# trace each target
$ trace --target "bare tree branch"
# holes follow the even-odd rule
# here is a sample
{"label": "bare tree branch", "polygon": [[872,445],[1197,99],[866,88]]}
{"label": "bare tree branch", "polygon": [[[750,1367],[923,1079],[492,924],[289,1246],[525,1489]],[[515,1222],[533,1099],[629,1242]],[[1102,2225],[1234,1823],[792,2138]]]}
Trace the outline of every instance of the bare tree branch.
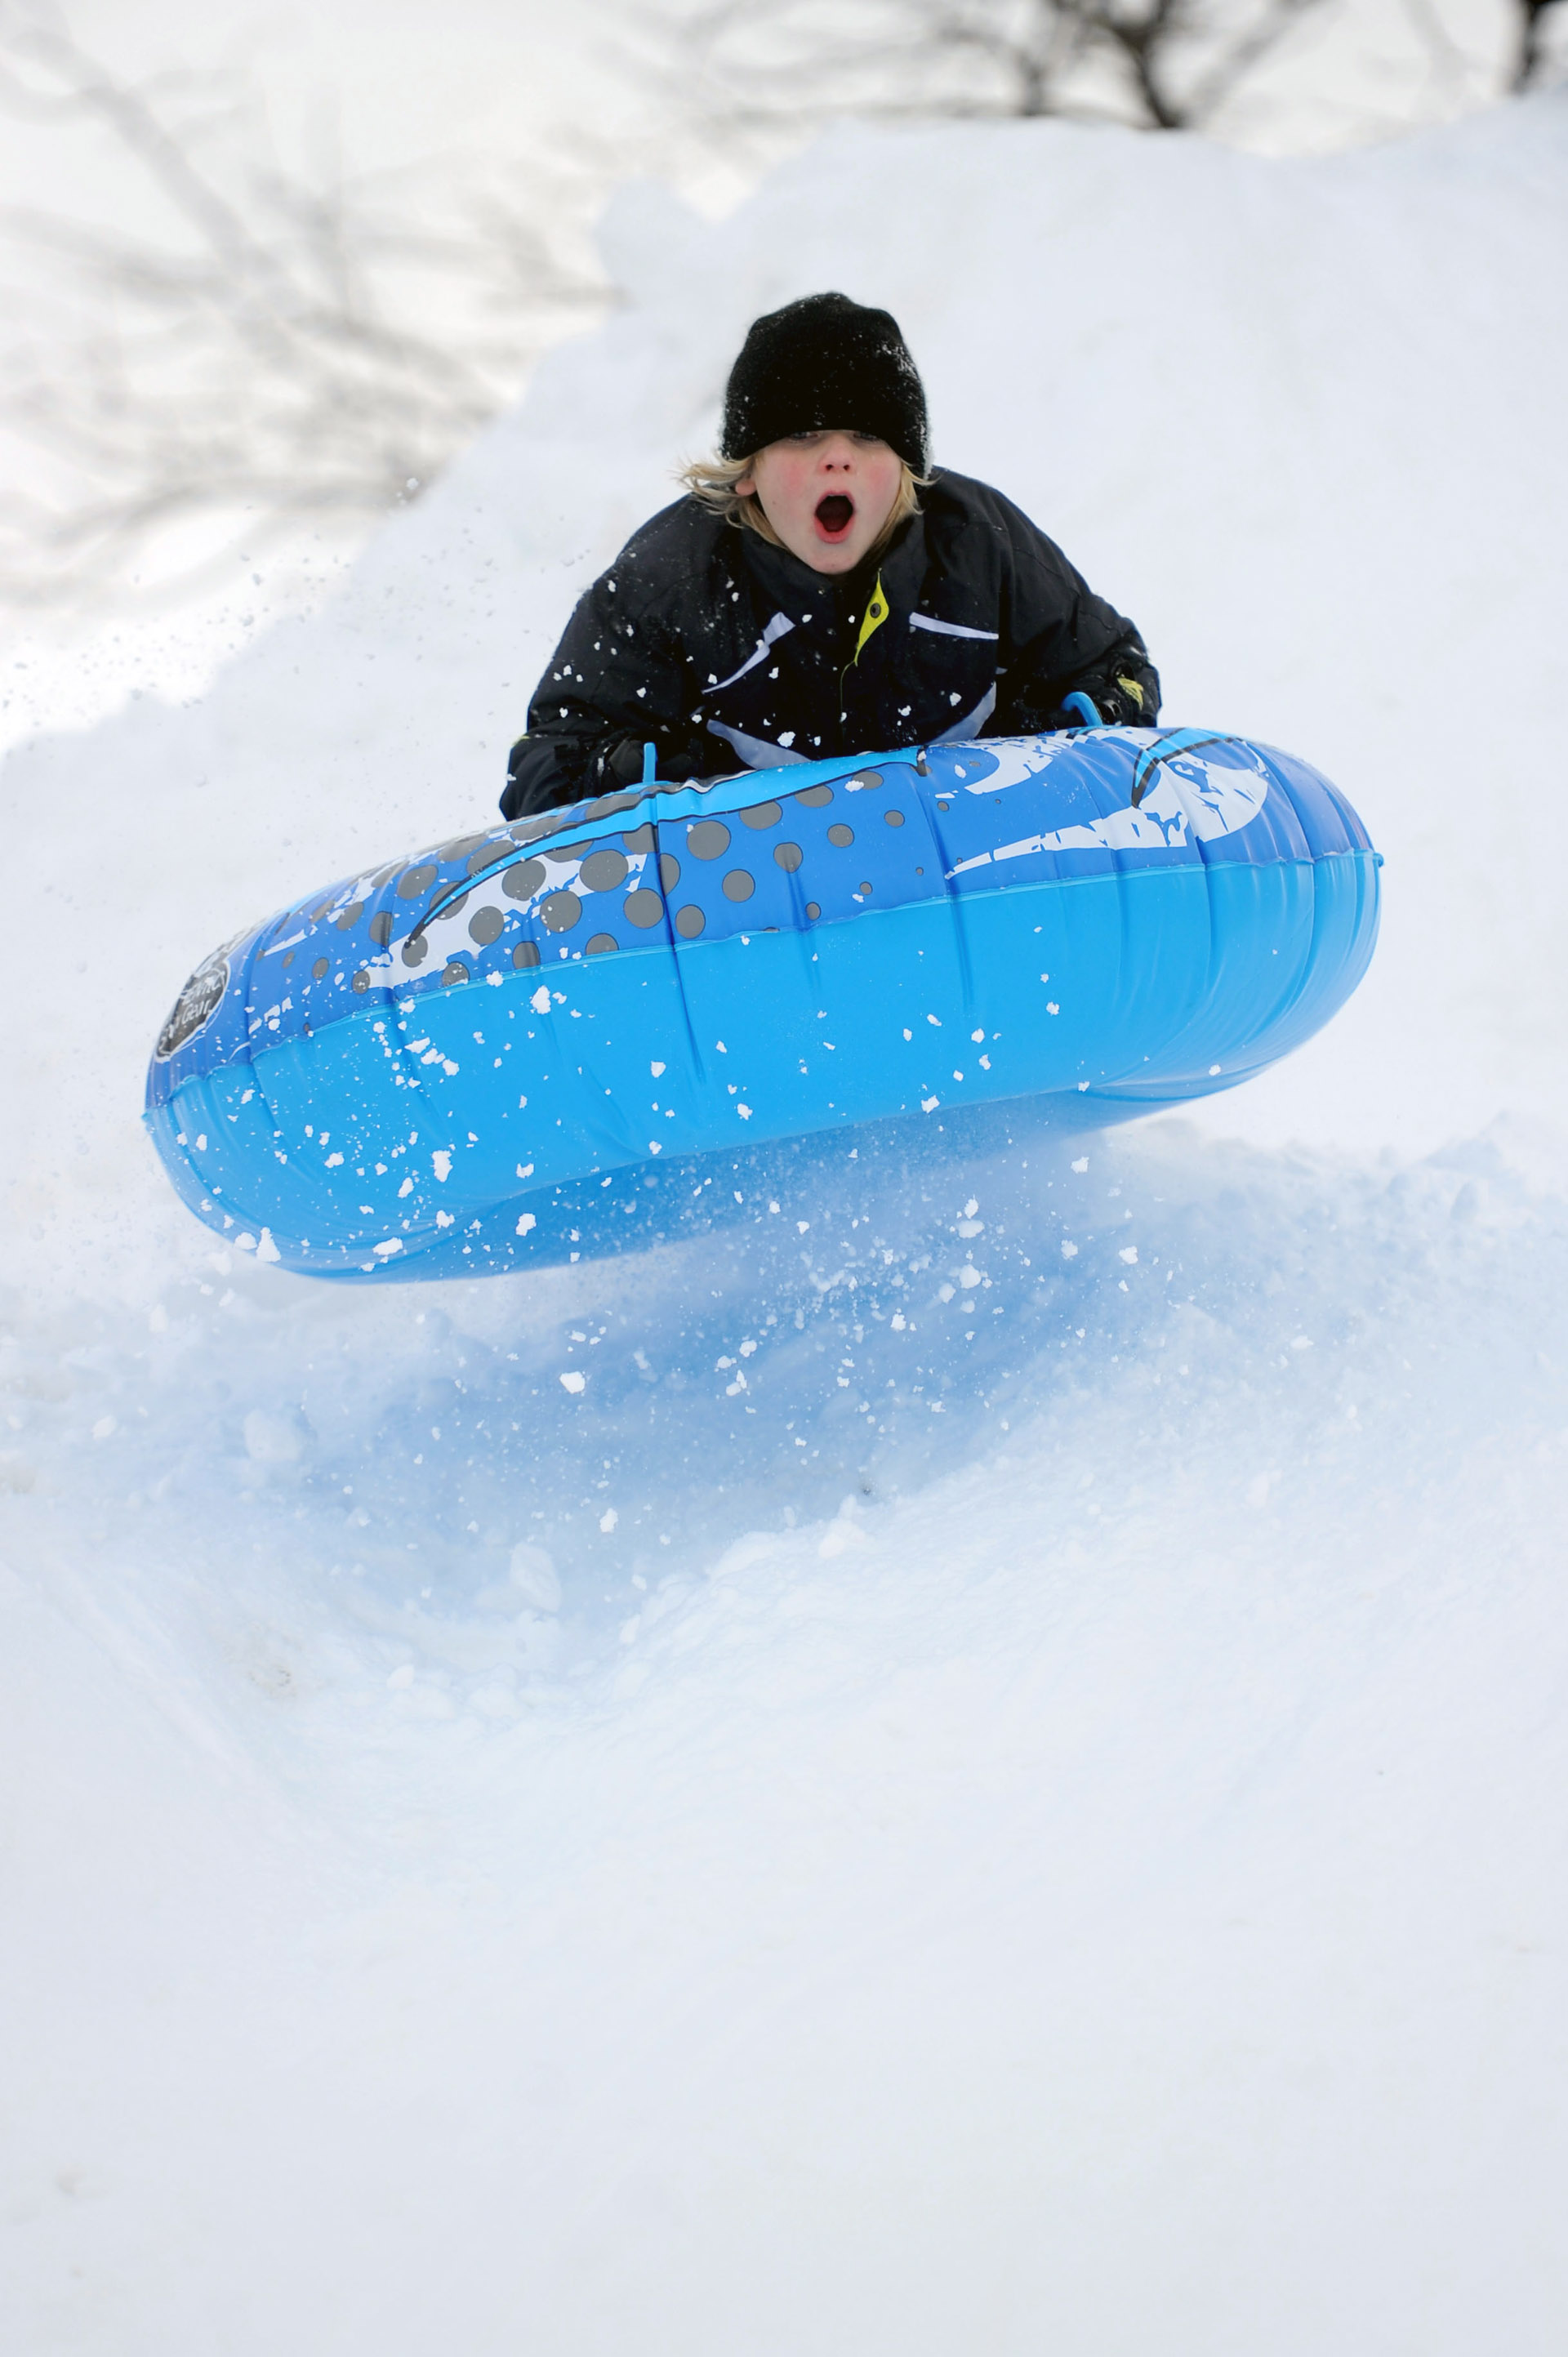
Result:
{"label": "bare tree branch", "polygon": [[117,77],[74,41],[56,10],[34,6],[0,13],[0,100],[44,121],[101,123],[166,203],[172,227],[166,242],[16,206],[0,214],[0,231],[26,267],[5,311],[9,343],[0,358],[0,428],[38,453],[41,484],[0,497],[0,598],[72,599],[181,520],[243,516],[246,538],[318,518],[370,517],[411,496],[513,395],[531,360],[568,324],[600,312],[611,296],[585,231],[607,173],[579,149],[536,153],[514,181],[437,210],[415,176],[308,179],[278,162],[252,92],[231,77],[178,76],[141,86]]}
{"label": "bare tree branch", "polygon": [[1150,128],[1197,128],[1244,92],[1249,78],[1307,16],[1333,0],[854,0],[827,7],[822,0],[721,0],[687,21],[693,54],[714,91],[752,109],[811,106],[819,115],[839,111],[1108,118]]}
{"label": "bare tree branch", "polygon": [[1544,39],[1547,15],[1559,4],[1559,0],[1514,0],[1520,20],[1516,65],[1511,86],[1516,91],[1523,91],[1533,84],[1546,61]]}

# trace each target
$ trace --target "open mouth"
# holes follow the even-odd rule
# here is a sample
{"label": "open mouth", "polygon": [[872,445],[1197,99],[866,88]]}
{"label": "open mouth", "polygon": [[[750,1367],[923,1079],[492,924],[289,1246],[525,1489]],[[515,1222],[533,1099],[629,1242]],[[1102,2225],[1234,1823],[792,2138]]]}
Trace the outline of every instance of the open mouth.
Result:
{"label": "open mouth", "polygon": [[845,494],[829,494],[821,499],[814,511],[817,526],[823,538],[832,542],[842,540],[852,523],[854,513],[854,500]]}

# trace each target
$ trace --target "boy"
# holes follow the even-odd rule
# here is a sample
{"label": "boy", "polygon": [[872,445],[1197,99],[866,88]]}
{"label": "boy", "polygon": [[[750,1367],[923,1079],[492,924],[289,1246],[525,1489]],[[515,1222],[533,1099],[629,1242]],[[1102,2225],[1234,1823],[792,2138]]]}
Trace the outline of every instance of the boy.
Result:
{"label": "boy", "polygon": [[1159,684],[1134,625],[1093,594],[1054,544],[998,491],[951,472],[927,473],[927,413],[921,381],[894,319],[835,293],[805,297],[754,322],[727,383],[720,459],[685,469],[688,494],[644,525],[580,601],[528,711],[528,733],[512,749],[501,810],[508,819],[625,787],[642,776],[644,743],[655,744],[660,779],[682,780],[947,740],[1034,733],[1066,724],[1065,697],[1080,689],[1108,724],[1152,725],[1159,710]]}

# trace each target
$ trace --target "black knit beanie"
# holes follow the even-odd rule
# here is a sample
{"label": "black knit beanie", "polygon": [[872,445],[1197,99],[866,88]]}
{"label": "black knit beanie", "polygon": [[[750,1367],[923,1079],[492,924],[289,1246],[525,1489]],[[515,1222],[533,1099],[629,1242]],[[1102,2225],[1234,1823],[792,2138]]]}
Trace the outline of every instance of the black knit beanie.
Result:
{"label": "black knit beanie", "polygon": [[918,475],[926,469],[928,423],[923,384],[895,319],[885,310],[862,307],[839,293],[823,293],[800,299],[755,321],[728,377],[720,454],[728,460],[746,458],[789,434],[834,429],[872,434],[886,441]]}

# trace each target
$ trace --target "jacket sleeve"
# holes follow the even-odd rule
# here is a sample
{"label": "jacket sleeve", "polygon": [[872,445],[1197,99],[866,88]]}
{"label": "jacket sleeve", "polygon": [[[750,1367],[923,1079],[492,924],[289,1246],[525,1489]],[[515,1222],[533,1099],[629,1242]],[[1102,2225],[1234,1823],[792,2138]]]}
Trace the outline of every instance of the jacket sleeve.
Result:
{"label": "jacket sleeve", "polygon": [[641,772],[640,746],[647,740],[657,745],[661,776],[693,774],[696,736],[687,715],[692,699],[687,663],[674,633],[661,621],[647,554],[639,546],[651,528],[645,528],[582,597],[529,705],[527,733],[511,749],[500,810],[508,820],[632,781]]}
{"label": "jacket sleeve", "polygon": [[1008,544],[1010,597],[1004,631],[1004,654],[996,707],[986,734],[1036,733],[1058,724],[1064,699],[1076,690],[1088,694],[1106,720],[1122,724],[1152,723],[1158,715],[1160,685],[1135,625],[1093,592],[1060,550],[1023,511],[997,495],[997,503]]}

